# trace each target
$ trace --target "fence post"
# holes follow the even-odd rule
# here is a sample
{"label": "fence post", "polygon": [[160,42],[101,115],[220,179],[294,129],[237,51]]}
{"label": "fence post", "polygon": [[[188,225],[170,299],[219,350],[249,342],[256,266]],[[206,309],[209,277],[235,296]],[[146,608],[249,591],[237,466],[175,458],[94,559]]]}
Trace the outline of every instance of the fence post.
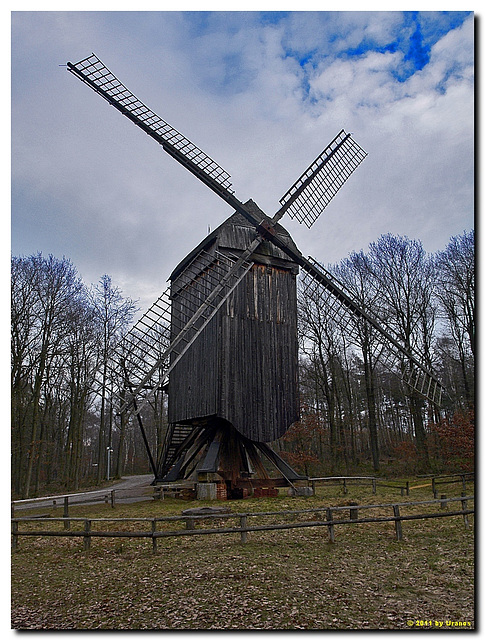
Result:
{"label": "fence post", "polygon": [[440,507],[441,510],[446,510],[448,506],[447,503],[446,498],[446,494],[441,494],[440,498],[441,502]]}
{"label": "fence post", "polygon": [[157,553],[157,537],[155,536],[156,530],[156,519],[154,518],[153,517],[151,525],[152,539],[152,550],[154,554]]}
{"label": "fence post", "polygon": [[64,506],[63,517],[67,520],[64,520],[64,529],[68,530],[69,528],[70,530],[70,521],[68,520],[69,516],[69,497],[65,495],[64,500]]}
{"label": "fence post", "polygon": [[243,514],[240,518],[241,538],[241,542],[246,544],[247,540],[247,529],[246,531],[247,524],[247,516]]}
{"label": "fence post", "polygon": [[409,481],[406,481],[406,495],[409,496]]}
{"label": "fence post", "polygon": [[[329,541],[332,543],[336,542],[335,541],[334,525],[329,523],[328,527],[329,537]],[[333,520],[333,513],[331,508],[327,508],[326,513],[327,517],[327,521],[332,522]]]}
{"label": "fence post", "polygon": [[18,547],[18,522],[14,521],[16,522],[12,522],[12,551],[16,551]]}
{"label": "fence post", "polygon": [[464,473],[461,477],[462,482],[462,486],[463,494],[461,495],[466,495],[466,483],[465,476]]}
{"label": "fence post", "polygon": [[435,499],[437,499],[437,492],[436,488],[435,477],[433,477],[432,480],[432,490],[434,498]]}
{"label": "fence post", "polygon": [[91,520],[87,519],[86,518],[84,525],[84,537],[83,539],[84,551],[88,551],[90,550],[91,542]]}
{"label": "fence post", "polygon": [[376,493],[376,480],[375,477],[372,481],[372,492],[374,496]]}
{"label": "fence post", "polygon": [[[470,527],[469,525],[468,514],[464,513],[463,516],[466,531],[467,529],[468,531]],[[467,500],[461,500],[462,510],[462,511],[466,511],[467,509]],[[466,496],[466,492],[462,492],[462,497]]]}
{"label": "fence post", "polygon": [[358,503],[352,502],[349,504],[351,505],[349,511],[350,519],[353,520],[358,520],[358,509],[357,507]]}
{"label": "fence post", "polygon": [[396,538],[398,541],[402,540],[402,526],[401,522],[400,517],[399,505],[393,505],[393,510],[395,518],[396,518],[395,522]]}
{"label": "fence post", "polygon": [[111,493],[111,507],[114,508],[115,508],[115,490],[112,490]]}
{"label": "fence post", "polygon": [[348,490],[347,491],[346,478],[344,478],[343,481],[343,493],[346,494],[347,494]]}

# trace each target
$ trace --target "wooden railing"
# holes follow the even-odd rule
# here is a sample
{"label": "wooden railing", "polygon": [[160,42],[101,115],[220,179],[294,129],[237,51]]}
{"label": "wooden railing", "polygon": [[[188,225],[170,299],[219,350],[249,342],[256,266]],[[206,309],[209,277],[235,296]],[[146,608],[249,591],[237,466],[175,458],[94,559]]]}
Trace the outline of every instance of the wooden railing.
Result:
{"label": "wooden railing", "polygon": [[341,486],[344,494],[347,494],[350,486],[355,485],[368,485],[372,487],[372,494],[376,495],[378,487],[384,487],[398,490],[403,497],[405,495],[410,496],[410,490],[418,488],[430,487],[435,499],[438,499],[438,487],[441,485],[456,484],[461,483],[462,492],[466,492],[466,482],[474,482],[474,472],[458,472],[454,474],[444,475],[431,474],[422,476],[417,476],[418,481],[425,482],[414,487],[410,481],[395,481],[383,478],[379,478],[374,476],[339,476],[313,477],[308,479],[308,484],[312,487],[314,495],[316,486],[333,485]]}
{"label": "wooden railing", "polygon": [[[176,496],[181,490],[186,489],[189,485],[172,483],[163,485],[136,488],[132,489],[106,489],[74,494],[49,496],[11,501],[11,514],[13,518],[16,512],[25,508],[50,507],[63,508],[63,518],[69,518],[69,506],[99,502],[103,502],[115,508],[117,502],[132,499],[164,499],[165,495]],[[344,494],[348,493],[350,487],[356,485],[368,485],[372,487],[372,494],[376,495],[377,487],[386,487],[400,491],[401,496],[409,495],[410,490],[429,486],[433,493],[434,498],[438,499],[438,489],[439,485],[462,483],[462,493],[466,491],[466,482],[472,482],[474,478],[474,472],[461,472],[456,474],[439,476],[433,475],[417,476],[424,483],[417,486],[412,486],[409,481],[400,481],[394,482],[372,476],[333,476],[308,478],[308,485],[312,487],[314,495],[316,486],[328,484],[341,486]]]}
{"label": "wooden railing", "polygon": [[[327,527],[329,542],[335,542],[335,526],[369,523],[394,522],[396,539],[403,540],[402,521],[445,517],[462,516],[467,530],[470,526],[468,516],[474,513],[474,508],[469,508],[468,503],[474,500],[474,496],[462,496],[457,498],[447,498],[438,500],[370,505],[361,505],[353,504],[349,506],[315,508],[302,510],[242,513],[220,513],[216,514],[169,516],[154,518],[39,518],[29,517],[12,519],[12,549],[17,550],[20,536],[53,537],[83,537],[84,550],[90,550],[92,538],[98,537],[113,538],[151,538],[153,551],[156,552],[158,540],[165,537],[222,534],[231,533],[239,534],[242,542],[247,542],[248,532],[269,531],[316,527]],[[142,530],[130,530],[102,531],[93,529],[92,524],[108,522],[129,523],[139,522],[149,526]],[[37,529],[21,530],[20,525],[28,522],[44,523],[63,522],[64,528],[59,530]],[[239,520],[239,526],[223,526],[201,529],[194,527],[198,521],[226,521],[230,519]],[[400,509],[424,505],[439,505],[439,511],[403,515]],[[269,516],[273,517],[284,516],[287,521],[278,523],[249,525],[247,520]],[[359,517],[359,512],[373,509],[392,509],[392,515],[384,516]],[[158,527],[164,523],[175,523],[184,522],[186,528],[163,530]],[[461,501],[461,510],[448,511],[448,504]],[[298,516],[306,516],[310,514],[319,519],[295,521]],[[82,529],[71,530],[70,523],[82,524]],[[349,513],[348,518],[338,518],[344,511]]]}
{"label": "wooden railing", "polygon": [[372,493],[376,495],[377,478],[373,476],[328,476],[326,477],[313,477],[308,479],[308,483],[312,488],[314,493],[317,485],[323,485],[327,484],[332,485],[338,485],[342,486],[344,495],[348,493],[348,485],[365,485],[370,483],[372,487]]}
{"label": "wooden railing", "polygon": [[16,500],[11,502],[11,509],[12,517],[20,510],[39,508],[62,508],[64,518],[69,517],[69,507],[91,504],[102,503],[109,504],[112,508],[116,507],[117,502],[122,502],[138,500],[151,500],[154,496],[154,488],[150,486],[124,489],[105,489],[86,492],[58,495]]}
{"label": "wooden railing", "polygon": [[68,519],[70,507],[104,502],[115,509],[117,503],[142,500],[163,499],[167,496],[177,497],[185,489],[195,487],[195,483],[192,485],[188,483],[180,484],[172,483],[162,485],[137,487],[133,488],[107,489],[96,490],[87,492],[57,495],[15,500],[11,501],[11,514],[13,518],[18,511],[27,509],[50,508],[63,508],[63,516]]}
{"label": "wooden railing", "polygon": [[468,472],[466,473],[459,473],[447,475],[433,476],[431,478],[431,485],[433,494],[436,499],[438,496],[438,486],[445,485],[461,483],[463,492],[467,491],[466,490],[466,481],[470,482],[474,481],[474,472]]}

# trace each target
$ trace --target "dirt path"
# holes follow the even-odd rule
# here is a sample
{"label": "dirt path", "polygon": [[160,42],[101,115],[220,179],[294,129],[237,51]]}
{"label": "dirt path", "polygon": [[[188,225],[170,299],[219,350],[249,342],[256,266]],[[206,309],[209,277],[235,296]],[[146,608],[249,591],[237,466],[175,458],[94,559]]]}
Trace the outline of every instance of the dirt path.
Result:
{"label": "dirt path", "polygon": [[142,493],[149,493],[151,483],[153,480],[153,474],[127,476],[123,477],[118,481],[104,488],[88,492],[68,493],[56,496],[47,496],[43,498],[15,501],[15,510],[47,508],[52,507],[54,500],[58,506],[62,506],[64,497],[69,495],[69,504],[93,504],[97,503],[112,491],[116,490],[116,502],[129,503],[147,499]]}
{"label": "dirt path", "polygon": [[153,474],[147,474],[141,475],[127,476],[123,477],[117,482],[112,485],[110,489],[122,490],[126,490],[131,489],[142,487],[149,487],[154,478]]}

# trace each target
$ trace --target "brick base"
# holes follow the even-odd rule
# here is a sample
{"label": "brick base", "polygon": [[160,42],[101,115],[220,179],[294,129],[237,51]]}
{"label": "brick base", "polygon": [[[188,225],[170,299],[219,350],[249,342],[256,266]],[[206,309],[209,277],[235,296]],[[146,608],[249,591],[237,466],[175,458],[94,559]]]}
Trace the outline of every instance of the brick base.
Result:
{"label": "brick base", "polygon": [[250,488],[244,488],[236,487],[231,490],[231,498],[234,499],[246,499],[250,497],[252,493]]}
{"label": "brick base", "polygon": [[274,497],[278,496],[278,489],[274,487],[272,488],[267,488],[262,487],[258,488],[254,488],[254,497]]}
{"label": "brick base", "polygon": [[227,500],[227,488],[225,484],[226,483],[217,483],[216,494],[216,499],[219,500]]}

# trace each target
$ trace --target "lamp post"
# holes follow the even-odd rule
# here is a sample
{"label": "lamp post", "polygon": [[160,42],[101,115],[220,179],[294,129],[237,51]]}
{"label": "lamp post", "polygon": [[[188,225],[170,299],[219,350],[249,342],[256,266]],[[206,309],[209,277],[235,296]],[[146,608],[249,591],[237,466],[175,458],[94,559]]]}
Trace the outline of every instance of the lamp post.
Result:
{"label": "lamp post", "polygon": [[113,449],[112,448],[108,446],[107,449],[107,479],[109,482],[110,478],[110,470],[111,454],[113,451]]}

